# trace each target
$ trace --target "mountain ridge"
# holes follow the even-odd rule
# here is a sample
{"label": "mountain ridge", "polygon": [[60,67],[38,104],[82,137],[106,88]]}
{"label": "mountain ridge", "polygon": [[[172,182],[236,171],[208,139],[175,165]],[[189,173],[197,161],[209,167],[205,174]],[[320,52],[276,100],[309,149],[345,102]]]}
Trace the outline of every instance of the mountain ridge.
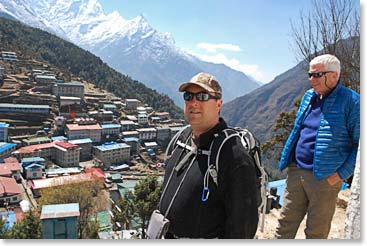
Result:
{"label": "mountain ridge", "polygon": [[0,50],[14,51],[30,58],[34,57],[38,60],[46,62],[57,68],[64,73],[69,73],[79,77],[92,83],[101,88],[114,93],[121,98],[136,98],[143,102],[148,104],[157,110],[170,112],[172,117],[178,119],[183,119],[183,110],[177,107],[174,103],[167,95],[163,95],[152,89],[148,88],[143,84],[129,77],[118,72],[111,68],[99,58],[91,53],[80,48],[75,45],[45,31],[27,26],[22,23],[17,21],[13,21],[0,17]]}
{"label": "mountain ridge", "polygon": [[[228,101],[256,89],[261,85],[243,73],[232,69],[224,65],[207,63],[177,47],[173,38],[170,34],[160,32],[152,28],[142,14],[130,20],[125,19],[116,11],[109,14],[105,14],[101,5],[97,0],[81,0],[77,1],[65,0],[17,0],[18,4],[14,4],[15,0],[0,0],[0,11],[8,6],[7,13],[24,23],[43,29],[42,24],[44,23],[47,30],[51,28],[53,33],[58,34],[61,38],[66,38],[84,49],[88,50],[98,56],[113,68],[138,80],[150,87],[170,96],[175,101],[176,105],[183,106],[183,99],[177,90],[180,83],[186,81],[198,72],[204,71],[215,75],[221,82],[225,82],[228,87],[223,87],[224,101]],[[31,8],[26,16],[21,13],[21,9]],[[224,66],[219,69],[214,65]]]}

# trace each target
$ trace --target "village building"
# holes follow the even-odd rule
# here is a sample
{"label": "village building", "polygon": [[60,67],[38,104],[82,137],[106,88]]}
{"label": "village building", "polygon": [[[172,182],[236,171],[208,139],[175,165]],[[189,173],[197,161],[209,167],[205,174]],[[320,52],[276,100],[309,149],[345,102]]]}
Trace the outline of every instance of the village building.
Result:
{"label": "village building", "polygon": [[169,112],[156,112],[155,111],[154,116],[159,117],[161,121],[168,120],[170,119],[170,115]]}
{"label": "village building", "polygon": [[138,99],[126,99],[125,101],[126,109],[131,110],[136,110],[140,102]]}
{"label": "village building", "polygon": [[40,144],[47,143],[51,143],[52,141],[53,140],[47,137],[37,137],[35,138],[31,138],[22,140],[23,144],[26,146]]}
{"label": "village building", "polygon": [[120,120],[121,130],[122,131],[128,131],[135,130],[137,126],[138,125],[134,122],[129,120],[122,120],[121,122]]}
{"label": "village building", "polygon": [[44,170],[44,165],[39,164],[35,163],[31,163],[33,164],[27,165],[23,170],[25,171],[23,171],[27,180],[34,179],[38,179],[42,178],[43,168]]}
{"label": "village building", "polygon": [[106,143],[99,146],[94,146],[93,149],[93,153],[96,158],[103,162],[103,164],[107,167],[112,166],[110,165],[120,164],[125,161],[129,161],[130,159],[130,146],[124,143],[120,143],[111,142],[107,143]]}
{"label": "village building", "polygon": [[79,203],[70,203],[68,204],[63,204],[43,205],[40,218],[42,222],[42,239],[78,239],[78,218],[80,215],[79,207]]}
{"label": "village building", "polygon": [[46,162],[47,161],[43,158],[39,157],[29,157],[27,158],[22,158],[21,160],[21,164],[23,168],[31,164],[35,163],[40,164],[44,166]]}
{"label": "village building", "polygon": [[147,114],[147,111],[145,107],[140,106],[136,108],[137,113],[140,114]]}
{"label": "village building", "polygon": [[141,128],[136,130],[139,132],[139,139],[143,141],[155,140],[157,135],[157,130],[154,128]]}
{"label": "village building", "polygon": [[100,142],[101,140],[102,129],[98,123],[97,124],[89,125],[68,124],[66,126],[66,136],[67,134],[69,140],[80,139],[90,138],[93,142]]}
{"label": "village building", "polygon": [[10,162],[0,163],[0,176],[5,177],[14,178],[18,183],[20,180],[21,170],[21,166],[19,162],[16,159],[12,162]]}
{"label": "village building", "polygon": [[10,156],[12,152],[16,150],[16,144],[12,143],[0,142],[0,160],[2,160]]}
{"label": "village building", "polygon": [[81,139],[69,140],[68,142],[78,146],[80,147],[80,161],[87,161],[92,159],[92,140],[89,138],[84,138],[86,139]]}
{"label": "village building", "polygon": [[138,121],[138,124],[143,125],[147,125],[148,123],[148,117],[146,113],[140,113],[140,115],[139,113],[137,117]]}
{"label": "village building", "polygon": [[8,140],[8,132],[9,124],[4,122],[0,122],[0,142],[7,142]]}
{"label": "village building", "polygon": [[81,98],[77,97],[65,96],[60,96],[59,103],[60,107],[63,106],[68,105],[79,104],[80,106],[81,102]]}
{"label": "village building", "polygon": [[56,177],[66,175],[80,174],[82,171],[80,167],[72,167],[68,168],[51,168],[45,169],[45,174],[47,178]]}
{"label": "village building", "polygon": [[73,184],[78,184],[86,182],[99,182],[103,183],[104,181],[105,175],[97,171],[93,171],[91,172],[78,174],[67,176],[53,177],[55,178],[40,179],[30,180],[28,183],[31,188],[34,195],[34,197],[40,197],[40,191],[43,189],[47,188]]}
{"label": "village building", "polygon": [[130,121],[137,122],[138,120],[136,116],[132,115],[126,115],[125,118]]}
{"label": "village building", "polygon": [[105,137],[107,135],[118,136],[121,130],[121,125],[119,124],[101,124],[102,132],[102,136]]}
{"label": "village building", "polygon": [[171,138],[171,131],[169,127],[167,126],[157,126],[159,127],[155,127],[157,131],[157,134],[156,139],[159,145],[165,147],[167,146]]}
{"label": "village building", "polygon": [[4,207],[8,205],[18,204],[22,199],[22,192],[15,180],[14,178],[4,177],[0,176],[0,207]]}
{"label": "village building", "polygon": [[61,141],[66,142],[67,141],[67,137],[63,136],[55,136],[50,138],[52,139],[50,140],[55,141]]}
{"label": "village building", "polygon": [[103,104],[103,109],[107,111],[111,111],[111,112],[115,113],[117,112],[117,108],[116,105],[112,104]]}
{"label": "village building", "polygon": [[[80,147],[76,145],[70,143],[59,141],[55,141],[55,142],[43,144],[34,145],[23,147],[13,152],[13,154],[19,158],[30,157],[39,157],[46,158],[50,160],[63,167],[67,167],[78,166],[79,164]],[[23,167],[24,165],[22,160]]]}
{"label": "village building", "polygon": [[66,83],[55,83],[52,89],[52,93],[56,96],[65,96],[83,98],[84,96],[84,84],[80,82],[70,82]]}
{"label": "village building", "polygon": [[18,58],[15,52],[7,51],[1,51],[1,56],[2,60],[12,62],[17,62],[18,60]]}
{"label": "village building", "polygon": [[49,114],[50,112],[51,107],[48,105],[40,105],[20,104],[16,104],[4,103],[0,103],[0,112],[12,113],[16,113],[35,114]]}
{"label": "village building", "polygon": [[157,150],[158,148],[158,144],[155,142],[145,142],[144,145],[146,149],[148,149]]}
{"label": "village building", "polygon": [[127,137],[123,139],[126,144],[130,145],[131,149],[130,150],[131,155],[138,154],[140,149],[140,143],[138,138],[136,137]]}
{"label": "village building", "polygon": [[41,74],[43,75],[36,75],[35,74],[34,79],[38,84],[43,85],[51,85],[52,83],[56,82],[57,79],[56,76],[52,75],[45,75]]}
{"label": "village building", "polygon": [[121,134],[123,139],[127,138],[131,138],[133,137],[135,138],[139,138],[139,132],[137,131],[123,131]]}

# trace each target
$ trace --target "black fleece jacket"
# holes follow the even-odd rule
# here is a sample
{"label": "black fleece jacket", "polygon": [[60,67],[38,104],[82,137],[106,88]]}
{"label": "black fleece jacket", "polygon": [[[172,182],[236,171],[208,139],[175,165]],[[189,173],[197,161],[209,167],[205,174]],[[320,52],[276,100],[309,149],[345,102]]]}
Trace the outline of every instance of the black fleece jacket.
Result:
{"label": "black fleece jacket", "polygon": [[[170,226],[166,238],[236,238],[240,239],[253,238],[256,232],[258,223],[258,215],[256,199],[257,193],[255,182],[256,173],[254,162],[242,145],[238,137],[231,139],[225,143],[221,151],[219,158],[218,187],[213,181],[211,177],[209,179],[209,186],[210,192],[208,200],[204,202],[202,200],[202,194],[204,178],[207,168],[207,155],[198,155],[190,169],[167,216],[170,221]],[[160,209],[163,215],[167,210],[168,206],[176,190],[188,167],[188,165],[178,171],[172,170],[188,151],[178,147],[172,154],[168,161],[163,186],[164,188],[172,171],[174,172],[165,193],[162,198]],[[228,126],[221,117],[219,123],[213,128],[207,132],[202,134],[194,141],[199,149],[208,150],[215,134],[220,132]]]}

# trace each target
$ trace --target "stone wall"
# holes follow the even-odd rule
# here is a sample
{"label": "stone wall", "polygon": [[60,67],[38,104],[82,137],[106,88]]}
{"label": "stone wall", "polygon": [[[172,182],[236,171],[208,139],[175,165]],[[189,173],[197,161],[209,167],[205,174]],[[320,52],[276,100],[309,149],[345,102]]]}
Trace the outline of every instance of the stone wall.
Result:
{"label": "stone wall", "polygon": [[345,225],[345,239],[360,239],[360,229],[361,225],[360,214],[360,146],[359,144],[359,148],[356,161],[356,165],[355,169],[354,176],[351,187],[351,192],[347,210]]}

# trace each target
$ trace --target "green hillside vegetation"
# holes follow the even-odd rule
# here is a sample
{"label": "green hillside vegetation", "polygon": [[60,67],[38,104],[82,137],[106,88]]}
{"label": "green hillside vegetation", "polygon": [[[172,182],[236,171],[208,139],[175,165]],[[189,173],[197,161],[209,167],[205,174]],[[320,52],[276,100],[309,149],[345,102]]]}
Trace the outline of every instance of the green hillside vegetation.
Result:
{"label": "green hillside vegetation", "polygon": [[172,118],[183,118],[183,113],[182,109],[175,105],[173,101],[166,95],[159,94],[158,92],[147,87],[143,84],[129,77],[118,72],[111,68],[100,59],[91,53],[82,49],[75,45],[56,36],[36,28],[32,28],[18,22],[10,20],[0,17],[0,50],[12,51],[17,52],[18,56],[31,58],[45,62],[61,70],[65,74],[70,73],[96,85],[98,87],[114,93],[117,96],[123,99],[128,98],[135,98],[159,111],[166,111],[170,113]]}

